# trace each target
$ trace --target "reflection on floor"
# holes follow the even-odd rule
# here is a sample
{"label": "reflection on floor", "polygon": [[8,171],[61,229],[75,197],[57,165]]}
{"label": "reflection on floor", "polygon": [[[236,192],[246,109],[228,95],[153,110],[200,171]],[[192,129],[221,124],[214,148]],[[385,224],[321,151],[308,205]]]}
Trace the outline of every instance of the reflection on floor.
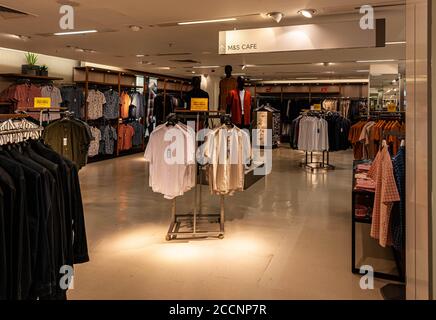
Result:
{"label": "reflection on floor", "polygon": [[[274,151],[273,173],[246,191],[226,199],[226,235],[224,240],[204,240],[167,243],[165,237],[169,224],[171,203],[158,194],[153,194],[148,185],[148,165],[143,161],[142,154],[89,165],[81,173],[82,191],[85,205],[86,223],[91,262],[76,268],[75,289],[70,291],[68,299],[382,299],[378,289],[385,284],[376,280],[375,290],[360,290],[360,277],[351,274],[351,216],[351,170],[352,156],[350,152],[343,152],[332,155],[331,162],[337,166],[336,171],[314,174],[304,171],[298,166],[302,153],[283,148]],[[208,190],[203,187],[204,210],[219,213],[219,198],[209,195]],[[190,212],[194,194],[190,193],[178,201],[179,212]]]}

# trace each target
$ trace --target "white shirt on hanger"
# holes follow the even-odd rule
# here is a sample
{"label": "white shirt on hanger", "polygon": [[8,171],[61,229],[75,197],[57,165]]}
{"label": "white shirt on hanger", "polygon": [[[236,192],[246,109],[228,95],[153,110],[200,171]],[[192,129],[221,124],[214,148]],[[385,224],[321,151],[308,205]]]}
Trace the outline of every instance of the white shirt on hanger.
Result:
{"label": "white shirt on hanger", "polygon": [[244,111],[244,106],[245,94],[245,90],[240,90],[239,92],[241,104],[242,114],[243,116],[245,112]]}

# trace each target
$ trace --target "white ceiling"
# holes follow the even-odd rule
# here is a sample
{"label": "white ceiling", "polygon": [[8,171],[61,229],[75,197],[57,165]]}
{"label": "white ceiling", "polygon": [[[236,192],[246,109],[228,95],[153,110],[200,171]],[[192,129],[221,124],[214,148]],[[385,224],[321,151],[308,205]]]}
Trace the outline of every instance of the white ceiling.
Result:
{"label": "white ceiling", "polygon": [[[1,4],[36,16],[14,19],[4,19],[0,16],[0,46],[5,47],[138,70],[188,77],[192,76],[192,67],[201,65],[220,66],[215,73],[221,75],[226,64],[232,64],[236,73],[244,73],[248,76],[265,79],[291,79],[314,76],[322,78],[360,78],[368,76],[355,70],[369,70],[369,64],[354,62],[359,60],[382,59],[397,59],[404,67],[405,45],[389,45],[384,48],[351,49],[222,56],[218,55],[218,32],[224,30],[241,29],[278,26],[276,22],[260,16],[261,13],[279,11],[285,13],[286,17],[280,24],[280,26],[319,22],[359,20],[358,7],[364,4],[373,4],[376,8],[377,18],[386,18],[387,28],[387,42],[405,41],[405,8],[402,1],[314,0],[242,0],[238,1],[230,0],[211,1],[207,0],[149,0],[145,1],[137,0],[62,1],[50,0],[0,0]],[[61,31],[59,25],[59,15],[60,2],[67,2],[77,4],[75,11],[76,30],[98,29],[99,33],[86,35],[57,37],[46,35]],[[176,26],[176,22],[223,18],[238,17],[238,21],[214,24],[186,26]],[[314,19],[306,19],[299,16],[296,11],[303,8],[313,8],[319,12]],[[67,46],[95,50],[96,53],[77,52]],[[10,34],[31,36],[29,42],[13,38]],[[138,32],[131,32],[129,25],[138,25],[144,28]],[[198,61],[199,63],[182,63],[171,60],[186,59]],[[261,65],[254,68],[241,69],[243,64]],[[212,74],[212,70],[195,69],[197,73],[205,73]],[[330,67],[322,66],[321,62],[334,62]],[[161,56],[158,54],[176,54],[189,53],[175,56]],[[140,64],[140,60],[154,64],[148,65]],[[136,54],[145,54],[145,58],[137,58]],[[163,70],[159,67],[171,67],[171,70]]]}

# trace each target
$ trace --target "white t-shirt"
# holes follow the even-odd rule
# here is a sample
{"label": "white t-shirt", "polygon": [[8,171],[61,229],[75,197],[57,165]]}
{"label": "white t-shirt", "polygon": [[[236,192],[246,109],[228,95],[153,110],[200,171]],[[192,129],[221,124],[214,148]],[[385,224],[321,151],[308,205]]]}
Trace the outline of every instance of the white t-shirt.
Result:
{"label": "white t-shirt", "polygon": [[245,90],[240,90],[239,94],[240,94],[241,107],[242,111],[242,115],[244,115],[245,111],[244,113],[244,106],[245,94]]}
{"label": "white t-shirt", "polygon": [[[164,124],[155,129],[152,133],[144,155],[146,161],[150,163],[150,169],[149,184],[154,192],[163,194],[165,198],[170,200],[182,195],[196,185],[194,179],[196,170],[193,170],[192,165],[195,164],[195,147],[189,143],[187,131],[179,125],[172,127],[168,127]],[[169,137],[175,137],[171,141]]]}

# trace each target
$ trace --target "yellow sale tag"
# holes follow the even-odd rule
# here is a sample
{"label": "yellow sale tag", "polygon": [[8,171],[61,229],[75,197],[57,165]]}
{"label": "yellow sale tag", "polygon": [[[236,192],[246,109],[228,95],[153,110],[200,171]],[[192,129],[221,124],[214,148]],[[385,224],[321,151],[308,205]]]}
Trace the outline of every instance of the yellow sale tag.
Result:
{"label": "yellow sale tag", "polygon": [[317,111],[321,111],[321,104],[314,104],[313,106],[313,110]]}
{"label": "yellow sale tag", "polygon": [[387,106],[388,112],[397,112],[397,105],[393,103],[389,103]]}
{"label": "yellow sale tag", "polygon": [[190,105],[192,111],[208,111],[208,99],[206,98],[192,98],[191,101],[191,107]]}
{"label": "yellow sale tag", "polygon": [[37,97],[35,98],[34,99],[34,108],[46,109],[51,108],[51,98],[43,97]]}

